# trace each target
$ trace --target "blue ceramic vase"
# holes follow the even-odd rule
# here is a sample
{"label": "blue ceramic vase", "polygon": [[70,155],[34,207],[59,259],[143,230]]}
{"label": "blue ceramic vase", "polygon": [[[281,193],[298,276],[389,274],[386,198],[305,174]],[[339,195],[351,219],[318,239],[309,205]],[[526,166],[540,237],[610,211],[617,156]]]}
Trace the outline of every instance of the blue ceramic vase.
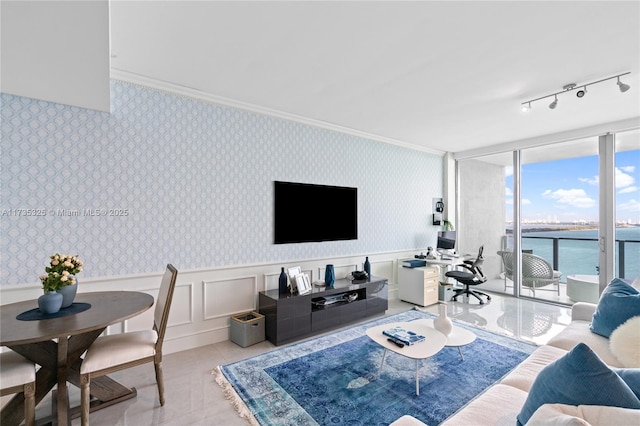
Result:
{"label": "blue ceramic vase", "polygon": [[70,306],[73,302],[75,298],[77,290],[78,285],[76,277],[75,284],[62,287],[57,290],[57,293],[62,294],[63,300],[61,308],[66,308]]}
{"label": "blue ceramic vase", "polygon": [[53,314],[58,312],[62,306],[63,298],[62,294],[53,291],[44,294],[38,298],[38,306],[41,312],[45,314]]}
{"label": "blue ceramic vase", "polygon": [[335,282],[335,276],[334,265],[330,264],[326,265],[325,274],[325,283],[327,287],[333,287],[333,286]]}
{"label": "blue ceramic vase", "polygon": [[368,256],[367,256],[363,266],[364,272],[368,273],[367,274],[367,278],[370,279],[371,277],[371,267]]}

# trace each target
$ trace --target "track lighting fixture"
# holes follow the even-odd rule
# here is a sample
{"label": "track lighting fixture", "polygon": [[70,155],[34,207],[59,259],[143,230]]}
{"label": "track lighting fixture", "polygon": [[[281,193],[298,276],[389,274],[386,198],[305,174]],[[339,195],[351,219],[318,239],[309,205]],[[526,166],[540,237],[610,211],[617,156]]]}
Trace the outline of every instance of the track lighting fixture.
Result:
{"label": "track lighting fixture", "polygon": [[618,76],[618,78],[617,85],[619,86],[619,90],[622,92],[625,92],[629,90],[630,88],[630,86],[621,82],[620,80],[620,76]]}
{"label": "track lighting fixture", "polygon": [[613,79],[617,79],[617,84],[621,93],[629,90],[630,86],[620,81],[620,77],[630,74],[630,71],[625,73],[621,74],[578,86],[576,83],[571,83],[564,85],[562,91],[543,96],[538,98],[523,102],[521,108],[523,112],[529,111],[532,107],[531,104],[533,102],[552,97],[555,99],[549,104],[549,109],[555,109],[558,104],[558,95],[565,93],[570,92],[575,90],[577,98],[583,98],[587,93],[587,86],[596,84]]}

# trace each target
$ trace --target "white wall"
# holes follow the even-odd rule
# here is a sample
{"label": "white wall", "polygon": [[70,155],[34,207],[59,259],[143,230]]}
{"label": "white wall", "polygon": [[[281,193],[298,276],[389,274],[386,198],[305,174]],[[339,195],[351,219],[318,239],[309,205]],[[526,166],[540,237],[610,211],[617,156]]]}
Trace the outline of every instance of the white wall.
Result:
{"label": "white wall", "polygon": [[[391,280],[390,296],[395,297],[395,273],[399,259],[407,258],[435,244],[437,227],[431,226],[431,198],[442,197],[442,157],[251,112],[242,111],[114,80],[111,85],[113,109],[111,114],[1,93],[3,154],[0,160],[1,239],[0,304],[23,300],[36,300],[42,291],[37,279],[48,262],[48,256],[56,252],[78,254],[86,268],[79,276],[79,292],[114,290],[139,290],[156,296],[163,268],[170,262],[180,270],[167,339],[167,351],[183,350],[227,339],[230,315],[256,308],[258,291],[276,287],[281,267],[300,265],[314,280],[322,279],[325,264],[335,264],[338,277],[361,267],[366,255],[370,257],[374,274]],[[273,245],[273,184],[274,179],[358,187],[358,240],[313,243]],[[110,328],[110,332],[143,328],[151,325],[151,312]],[[302,226],[314,226],[304,222],[306,208],[340,208],[320,199],[316,205],[299,206]],[[86,213],[105,210],[107,215]]]}
{"label": "white wall", "polygon": [[461,222],[458,226],[459,232],[459,249],[461,253],[469,253],[476,254],[480,246],[484,244],[484,258],[483,271],[489,279],[497,278],[502,268],[501,258],[497,255],[497,251],[501,249],[502,236],[505,235],[505,173],[503,166],[487,163],[481,160],[458,160],[459,180],[459,197]]}
{"label": "white wall", "polygon": [[0,2],[1,75],[0,86],[1,92],[108,112],[110,107],[109,72],[110,68],[109,27],[109,2],[105,0],[79,1],[4,1]]}

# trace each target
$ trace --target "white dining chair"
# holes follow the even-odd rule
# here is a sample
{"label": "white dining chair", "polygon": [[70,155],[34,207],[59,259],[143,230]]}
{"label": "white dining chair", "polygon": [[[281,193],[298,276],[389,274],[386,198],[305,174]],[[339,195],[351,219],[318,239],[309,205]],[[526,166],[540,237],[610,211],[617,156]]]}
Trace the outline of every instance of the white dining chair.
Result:
{"label": "white dining chair", "polygon": [[36,371],[35,364],[17,353],[12,351],[0,352],[0,396],[24,392],[24,414],[26,426],[33,426],[35,423],[35,391]]}
{"label": "white dining chair", "polygon": [[164,405],[164,387],[162,367],[162,347],[178,272],[173,265],[168,264],[162,280],[154,311],[154,322],[153,329],[111,335],[99,337],[88,349],[80,367],[81,401],[81,422],[83,426],[89,424],[90,399],[90,389],[91,379],[149,362],[154,363],[157,384],[158,388],[160,405]]}

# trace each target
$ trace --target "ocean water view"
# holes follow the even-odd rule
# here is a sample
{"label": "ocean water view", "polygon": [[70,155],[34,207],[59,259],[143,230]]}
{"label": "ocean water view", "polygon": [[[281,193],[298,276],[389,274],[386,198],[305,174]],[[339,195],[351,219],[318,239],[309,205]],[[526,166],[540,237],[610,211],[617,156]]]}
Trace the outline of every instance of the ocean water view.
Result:
{"label": "ocean water view", "polygon": [[[567,230],[565,226],[560,229],[536,230],[546,228],[552,228],[545,225],[526,225],[523,229],[522,250],[533,250],[533,253],[546,259],[549,263],[553,262],[553,240],[558,238],[558,270],[562,272],[562,282],[566,282],[566,276],[577,274],[598,275],[598,229],[585,229]],[[623,277],[627,279],[634,279],[640,276],[640,227],[636,226],[616,228],[616,276],[621,276],[619,272],[619,241],[624,241],[624,266]],[[512,235],[508,234],[508,247],[513,247]],[[525,232],[534,229],[534,232]],[[509,232],[513,230],[507,228]]]}

